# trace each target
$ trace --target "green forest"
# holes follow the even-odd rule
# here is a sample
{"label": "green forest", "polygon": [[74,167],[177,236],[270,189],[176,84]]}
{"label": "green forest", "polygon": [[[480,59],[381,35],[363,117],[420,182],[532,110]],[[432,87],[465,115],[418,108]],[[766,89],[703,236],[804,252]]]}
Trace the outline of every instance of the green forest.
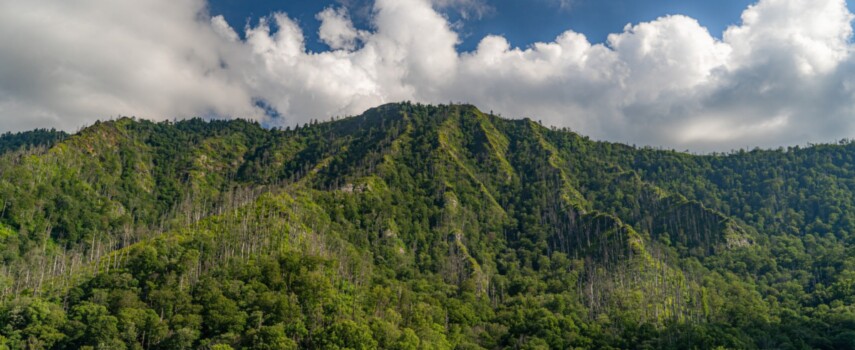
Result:
{"label": "green forest", "polygon": [[788,349],[855,349],[855,142],[699,155],[592,140],[569,130],[546,127],[530,119],[508,120],[465,105],[399,103],[380,106],[357,116],[285,128],[266,128],[253,121],[194,119],[160,123],[132,118],[98,122],[71,135],[52,130],[0,134],[0,349]]}

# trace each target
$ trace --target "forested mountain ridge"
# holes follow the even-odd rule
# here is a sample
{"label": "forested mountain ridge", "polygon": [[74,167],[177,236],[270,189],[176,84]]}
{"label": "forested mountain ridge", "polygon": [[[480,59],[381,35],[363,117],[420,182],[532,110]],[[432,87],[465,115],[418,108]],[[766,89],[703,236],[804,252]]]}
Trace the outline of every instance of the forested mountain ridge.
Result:
{"label": "forested mountain ridge", "polygon": [[0,154],[10,151],[13,151],[25,147],[51,146],[56,143],[68,137],[68,135],[64,132],[53,129],[37,129],[35,130],[15,133],[7,132],[0,135]]}
{"label": "forested mountain ridge", "polygon": [[359,116],[283,130],[263,128],[253,122],[192,120],[160,123],[125,118],[97,124],[55,142],[10,148],[0,153],[0,301],[0,348],[220,349],[235,348],[427,349],[568,348],[855,348],[855,256],[851,252],[855,229],[855,147],[854,143],[700,156],[589,140],[570,131],[549,129],[531,120],[505,120],[467,105],[429,106],[403,103],[380,106]]}

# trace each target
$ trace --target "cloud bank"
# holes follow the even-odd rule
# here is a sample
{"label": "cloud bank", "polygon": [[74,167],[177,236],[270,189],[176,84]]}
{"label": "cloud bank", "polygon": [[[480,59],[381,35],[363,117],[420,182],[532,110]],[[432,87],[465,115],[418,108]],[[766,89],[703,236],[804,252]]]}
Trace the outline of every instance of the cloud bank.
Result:
{"label": "cloud bank", "polygon": [[[332,50],[324,52],[308,52],[300,25],[285,13],[273,13],[256,26],[234,29],[221,17],[208,15],[205,1],[56,0],[38,1],[0,0],[0,130],[18,130],[39,127],[57,127],[70,130],[117,114],[159,119],[207,116],[252,118],[274,125],[288,125],[336,115],[356,114],[381,103],[408,100],[430,103],[467,102],[509,117],[530,117],[600,139],[700,151],[824,142],[855,136],[855,60],[852,55],[852,16],[843,0],[762,0],[743,11],[741,24],[729,27],[717,40],[696,20],[678,14],[624,27],[623,32],[610,35],[606,43],[591,43],[581,34],[568,30],[549,43],[535,43],[525,48],[512,47],[502,36],[485,36],[474,52],[457,52],[458,34],[438,9],[454,5],[474,11],[484,2],[468,0],[376,0],[373,6],[371,31],[355,28],[346,9],[331,7],[315,16],[321,22],[319,36]],[[269,117],[272,108],[280,117]]]}

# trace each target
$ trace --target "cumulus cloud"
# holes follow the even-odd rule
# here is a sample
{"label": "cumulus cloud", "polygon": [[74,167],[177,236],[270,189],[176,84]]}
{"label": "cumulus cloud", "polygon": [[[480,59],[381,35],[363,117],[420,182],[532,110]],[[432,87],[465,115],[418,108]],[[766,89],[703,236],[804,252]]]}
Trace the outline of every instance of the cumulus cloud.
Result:
{"label": "cumulus cloud", "polygon": [[[344,8],[330,7],[318,14],[320,39],[331,48],[326,52],[308,52],[300,25],[283,12],[269,15],[240,35],[219,16],[210,17],[202,0],[175,1],[167,0],[132,1],[56,0],[33,2],[0,0],[0,126],[4,129],[56,126],[69,129],[120,113],[158,119],[199,115],[248,117],[274,124],[292,124],[335,115],[355,114],[381,103],[404,100],[438,103],[453,101],[469,102],[509,117],[532,117],[550,125],[565,126],[596,138],[701,151],[826,141],[854,136],[855,61],[851,55],[852,19],[844,0],[762,0],[744,10],[741,24],[728,28],[718,40],[693,18],[676,15],[628,26],[622,32],[610,35],[606,43],[592,43],[583,35],[569,30],[550,42],[516,48],[501,36],[484,37],[474,52],[457,52],[458,35],[440,10],[444,8],[478,8],[486,3],[473,0],[375,0],[371,14],[371,30],[357,30]],[[281,117],[271,119],[264,108],[273,108]]]}
{"label": "cumulus cloud", "polygon": [[359,40],[366,35],[365,32],[357,31],[350,20],[346,8],[334,8],[330,7],[317,14],[316,18],[322,23],[319,29],[319,38],[333,50],[338,50],[342,49],[349,50],[353,50],[357,45]]}
{"label": "cumulus cloud", "polygon": [[15,130],[37,127],[56,127],[72,130],[97,120],[121,114],[159,119],[203,115],[243,116],[258,119],[264,114],[253,106],[251,92],[244,89],[244,84],[224,67],[221,39],[212,29],[210,21],[198,16],[206,4],[200,0],[176,1],[101,1],[94,0],[31,1],[1,0],[0,5],[0,119],[2,129]]}

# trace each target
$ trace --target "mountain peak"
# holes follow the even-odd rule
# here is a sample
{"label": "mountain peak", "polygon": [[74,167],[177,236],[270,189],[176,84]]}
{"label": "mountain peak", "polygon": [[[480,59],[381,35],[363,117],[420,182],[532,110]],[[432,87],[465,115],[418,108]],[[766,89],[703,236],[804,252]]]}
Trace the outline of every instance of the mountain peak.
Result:
{"label": "mountain peak", "polygon": [[427,105],[404,102],[375,107],[358,116],[291,129],[265,129],[250,121],[192,120],[156,123],[132,118],[101,122],[56,143],[48,152],[0,152],[0,325],[0,347],[23,348],[36,344],[48,348],[193,348],[213,346],[287,348],[576,348],[673,348],[846,347],[849,318],[848,246],[855,228],[854,159],[849,145],[813,147],[793,152],[744,152],[723,156],[699,156],[592,141],[569,132],[545,128],[531,120],[509,120],[486,114],[471,105]]}

